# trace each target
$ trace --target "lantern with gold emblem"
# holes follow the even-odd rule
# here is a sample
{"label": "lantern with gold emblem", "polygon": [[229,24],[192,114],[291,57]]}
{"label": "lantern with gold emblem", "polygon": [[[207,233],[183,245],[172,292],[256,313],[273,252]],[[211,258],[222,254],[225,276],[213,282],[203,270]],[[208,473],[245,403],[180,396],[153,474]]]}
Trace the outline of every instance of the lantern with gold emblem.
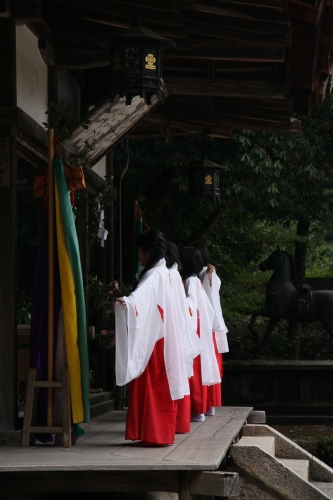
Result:
{"label": "lantern with gold emblem", "polygon": [[203,159],[198,163],[189,167],[189,193],[193,196],[198,196],[204,198],[209,198],[219,202],[220,198],[220,172],[224,167],[206,159]]}
{"label": "lantern with gold emblem", "polygon": [[138,95],[146,100],[147,104],[150,104],[151,96],[156,94],[159,100],[163,100],[162,77],[162,53],[163,49],[175,47],[173,40],[162,37],[146,28],[141,27],[137,15],[133,22],[133,26],[125,31],[123,33],[108,40],[99,42],[101,46],[110,48],[110,83],[111,99],[113,100],[115,96],[126,97],[126,104],[130,104],[133,97]]}

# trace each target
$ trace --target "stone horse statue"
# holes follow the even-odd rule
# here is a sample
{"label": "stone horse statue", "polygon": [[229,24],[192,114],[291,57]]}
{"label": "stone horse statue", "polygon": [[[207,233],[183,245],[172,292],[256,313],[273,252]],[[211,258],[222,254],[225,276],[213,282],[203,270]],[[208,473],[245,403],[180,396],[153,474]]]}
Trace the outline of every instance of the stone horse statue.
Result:
{"label": "stone horse statue", "polygon": [[274,271],[268,283],[266,293],[265,307],[253,312],[248,328],[253,335],[258,336],[254,326],[257,316],[269,317],[269,321],[265,332],[259,354],[263,354],[264,349],[268,342],[271,334],[280,319],[292,320],[298,322],[308,322],[321,321],[331,338],[329,342],[319,350],[314,359],[320,359],[323,354],[333,345],[333,291],[329,290],[318,291],[312,290],[308,285],[299,286],[297,279],[295,262],[291,254],[285,251],[281,251],[279,247],[265,260],[259,264],[260,271],[272,270]]}

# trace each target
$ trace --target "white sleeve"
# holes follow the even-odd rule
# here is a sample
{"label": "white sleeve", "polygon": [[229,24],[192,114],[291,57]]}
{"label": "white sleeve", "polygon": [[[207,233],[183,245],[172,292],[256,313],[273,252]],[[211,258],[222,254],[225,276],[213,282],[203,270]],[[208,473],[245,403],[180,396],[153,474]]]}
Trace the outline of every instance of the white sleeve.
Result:
{"label": "white sleeve", "polygon": [[121,386],[140,376],[146,367],[154,348],[156,342],[164,336],[162,320],[158,309],[154,292],[156,277],[146,282],[128,297],[123,297],[127,307],[126,309],[116,301],[115,307],[116,325],[116,381],[117,385]]}
{"label": "white sleeve", "polygon": [[215,271],[212,274],[212,285],[210,286],[207,274],[204,278],[203,283],[203,287],[215,312],[215,317],[214,321],[213,330],[215,333],[215,337],[219,354],[229,352],[227,337],[228,330],[226,326],[224,321],[220,299],[219,290],[221,285],[221,281],[217,275]]}

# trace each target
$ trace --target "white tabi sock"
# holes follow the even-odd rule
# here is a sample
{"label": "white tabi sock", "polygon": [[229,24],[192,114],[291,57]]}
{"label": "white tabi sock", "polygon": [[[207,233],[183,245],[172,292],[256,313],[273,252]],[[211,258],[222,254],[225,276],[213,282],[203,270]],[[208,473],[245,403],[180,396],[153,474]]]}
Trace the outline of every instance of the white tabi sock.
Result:
{"label": "white tabi sock", "polygon": [[205,415],[202,413],[191,413],[191,416],[190,421],[193,422],[201,422],[205,421]]}

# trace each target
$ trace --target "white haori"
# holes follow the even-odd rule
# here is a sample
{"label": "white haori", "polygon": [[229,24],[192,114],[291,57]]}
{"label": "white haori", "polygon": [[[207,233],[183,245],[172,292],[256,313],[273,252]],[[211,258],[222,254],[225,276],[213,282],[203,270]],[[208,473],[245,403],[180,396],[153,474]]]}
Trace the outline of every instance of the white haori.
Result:
{"label": "white haori", "polygon": [[200,278],[202,282],[204,289],[215,312],[215,316],[214,320],[213,331],[215,332],[215,336],[217,347],[218,353],[225,353],[229,352],[229,348],[228,344],[227,335],[228,330],[225,324],[222,311],[219,292],[221,284],[221,281],[214,270],[212,274],[212,284],[210,284],[207,271],[207,267],[204,267],[200,274]]}
{"label": "white haori", "polygon": [[[116,384],[122,386],[139,377],[144,371],[157,341],[164,338],[164,358],[170,393],[172,400],[180,399],[189,394],[189,388],[183,347],[179,334],[178,314],[173,300],[170,276],[165,264],[165,259],[161,259],[154,268],[147,271],[135,291],[131,293],[129,297],[122,297],[127,306],[126,310],[119,302],[115,303],[116,327]],[[158,307],[162,310],[163,320]]]}
{"label": "white haori", "polygon": [[215,352],[212,335],[215,314],[213,309],[203,288],[201,281],[195,275],[185,280],[185,289],[188,305],[190,309],[191,317],[192,327],[195,332],[197,331],[197,324],[198,316],[199,314],[200,326],[200,337],[202,345],[202,351],[200,355],[201,359],[201,368],[202,384],[208,386],[216,384],[221,382],[220,374]]}
{"label": "white haori", "polygon": [[169,270],[171,279],[171,283],[173,290],[173,295],[177,311],[180,330],[180,335],[182,339],[185,359],[187,374],[189,379],[193,374],[193,361],[203,350],[201,341],[197,334],[193,329],[184,287],[181,276],[178,271],[178,265],[175,263]]}

